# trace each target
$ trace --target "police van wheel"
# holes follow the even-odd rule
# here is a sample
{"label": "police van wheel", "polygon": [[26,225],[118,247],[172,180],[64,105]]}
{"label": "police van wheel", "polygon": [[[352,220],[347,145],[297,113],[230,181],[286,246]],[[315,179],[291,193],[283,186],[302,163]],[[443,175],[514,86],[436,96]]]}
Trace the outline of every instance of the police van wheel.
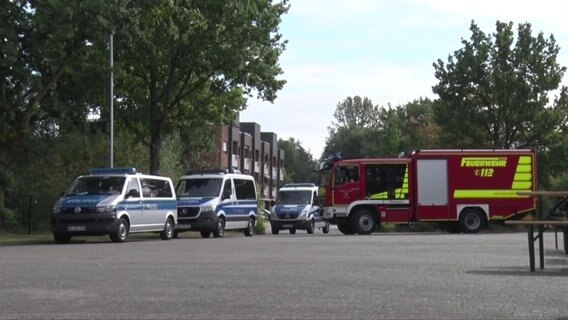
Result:
{"label": "police van wheel", "polygon": [[120,218],[118,225],[116,229],[113,233],[110,234],[110,237],[113,242],[125,242],[128,236],[128,233],[129,225],[125,218]]}
{"label": "police van wheel", "polygon": [[160,236],[162,240],[170,240],[173,238],[174,232],[174,226],[172,220],[169,218],[168,218],[165,224],[164,229],[161,233],[160,231]]}
{"label": "police van wheel", "polygon": [[290,230],[289,228],[289,233],[291,234],[295,234],[296,233],[296,229],[295,228],[291,228]]}
{"label": "police van wheel", "polygon": [[472,209],[467,209],[461,214],[459,222],[462,232],[467,233],[478,233],[482,228],[484,224],[484,218],[478,210]]}
{"label": "police van wheel", "polygon": [[324,228],[323,226],[322,230],[324,234],[328,234],[330,230],[330,226],[329,222],[326,222]]}
{"label": "police van wheel", "polygon": [[54,240],[55,242],[59,244],[64,244],[69,243],[71,239],[71,235],[67,233],[55,233],[53,234]]}
{"label": "police van wheel", "polygon": [[178,239],[179,237],[179,231],[175,230],[174,230],[172,238],[174,239]]}
{"label": "police van wheel", "polygon": [[310,222],[308,224],[307,230],[306,228],[308,234],[313,234],[314,232],[315,227],[314,222],[314,220],[310,220]]}
{"label": "police van wheel", "polygon": [[352,229],[358,234],[363,235],[367,235],[372,233],[376,228],[377,224],[373,215],[371,211],[365,209],[357,211],[353,217],[352,224]]}
{"label": "police van wheel", "polygon": [[219,218],[218,220],[217,227],[213,232],[213,236],[216,238],[221,238],[224,236],[225,226],[225,222],[223,218]]}
{"label": "police van wheel", "polygon": [[248,225],[247,227],[244,231],[245,236],[250,237],[254,235],[254,219],[250,218],[249,219]]}
{"label": "police van wheel", "polygon": [[200,231],[201,237],[204,238],[209,238],[210,234],[211,236],[211,231]]}
{"label": "police van wheel", "polygon": [[279,233],[279,229],[276,227],[271,227],[271,231],[273,235],[278,235]]}

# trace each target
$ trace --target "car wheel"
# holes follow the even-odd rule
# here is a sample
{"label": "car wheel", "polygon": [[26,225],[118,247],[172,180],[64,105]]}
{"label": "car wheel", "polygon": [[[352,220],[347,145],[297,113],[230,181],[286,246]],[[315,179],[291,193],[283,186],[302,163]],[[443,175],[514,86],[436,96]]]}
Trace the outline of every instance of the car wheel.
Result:
{"label": "car wheel", "polygon": [[253,218],[249,218],[249,222],[247,227],[244,231],[245,236],[250,237],[252,237],[254,234],[254,220]]}
{"label": "car wheel", "polygon": [[200,231],[201,237],[204,238],[209,238],[211,234],[211,231]]}
{"label": "car wheel", "polygon": [[271,227],[271,231],[273,235],[278,235],[279,233],[279,229],[276,227]]}
{"label": "car wheel", "polygon": [[66,233],[53,233],[53,237],[55,242],[59,244],[65,244],[70,242],[72,236],[70,234]]}
{"label": "car wheel", "polygon": [[308,222],[307,233],[309,234],[313,234],[315,229],[315,225],[314,220],[310,220],[309,224]]}
{"label": "car wheel", "polygon": [[128,236],[129,228],[129,224],[127,220],[123,218],[120,218],[117,227],[115,231],[110,234],[110,237],[113,242],[125,242]]}
{"label": "car wheel", "polygon": [[173,238],[176,239],[180,238],[179,237],[179,231],[175,230],[174,230],[173,234]]}
{"label": "car wheel", "polygon": [[213,236],[216,238],[222,238],[224,235],[225,227],[225,223],[224,219],[220,217],[218,220],[217,227],[213,232]]}
{"label": "car wheel", "polygon": [[295,234],[296,233],[296,229],[295,228],[291,228],[290,230],[289,228],[289,233],[291,234]]}
{"label": "car wheel", "polygon": [[164,240],[170,240],[173,238],[174,230],[173,232],[174,226],[174,225],[171,218],[168,218],[165,224],[164,229],[160,234],[161,239]]}
{"label": "car wheel", "polygon": [[324,234],[328,234],[330,230],[330,226],[329,222],[325,222],[325,226],[322,229],[322,230]]}

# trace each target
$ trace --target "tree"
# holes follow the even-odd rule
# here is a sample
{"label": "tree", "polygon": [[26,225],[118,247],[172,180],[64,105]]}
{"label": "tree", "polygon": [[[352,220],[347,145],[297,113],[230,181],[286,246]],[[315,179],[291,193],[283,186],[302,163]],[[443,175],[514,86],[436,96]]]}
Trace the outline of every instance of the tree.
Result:
{"label": "tree", "polygon": [[285,155],[284,170],[285,178],[284,176],[285,183],[294,182],[298,183],[309,182],[317,183],[317,174],[315,171],[317,163],[316,162],[311,154],[305,150],[300,141],[296,140],[293,138],[289,138],[288,140],[278,139],[278,148],[284,150]]}
{"label": "tree", "polygon": [[[530,23],[518,24],[516,42],[513,33],[513,23],[496,22],[496,32],[491,35],[485,35],[472,20],[470,29],[472,33],[470,40],[462,40],[463,47],[449,56],[446,64],[440,59],[434,64],[435,75],[439,82],[433,88],[434,93],[438,94],[440,98],[435,108],[436,120],[442,131],[442,142],[445,147],[521,148],[526,147],[542,148],[547,142],[547,137],[559,126],[561,110],[554,105],[549,108],[549,92],[558,89],[566,68],[556,63],[559,49],[553,36],[547,38],[541,33],[533,37]],[[561,94],[565,94],[567,90],[561,90]]]}
{"label": "tree", "polygon": [[0,3],[0,65],[0,228],[2,215],[5,209],[5,193],[8,182],[7,164],[11,153],[15,151],[33,129],[36,123],[43,113],[48,111],[43,103],[73,61],[84,58],[84,54],[90,50],[89,44],[105,32],[106,21],[100,17],[106,10],[106,0],[78,1],[63,0],[49,1],[37,1],[13,0]]}
{"label": "tree", "polygon": [[396,108],[397,117],[400,124],[400,130],[403,137],[403,142],[402,151],[409,151],[419,149],[436,148],[439,142],[440,128],[435,122],[434,107],[435,102],[427,98],[421,98]]}
{"label": "tree", "polygon": [[324,156],[340,152],[343,158],[358,158],[373,152],[378,131],[380,116],[379,107],[373,104],[371,100],[366,97],[355,96],[349,97],[338,103],[334,112],[334,116],[335,120],[328,129],[329,134],[326,140],[326,145],[324,149]]}
{"label": "tree", "polygon": [[334,117],[337,121],[332,122],[331,130],[341,127],[351,129],[365,127],[369,128],[376,127],[379,121],[378,114],[379,116],[379,107],[373,104],[369,98],[365,97],[356,96],[354,97],[349,97],[337,104],[336,109],[334,112]]}
{"label": "tree", "polygon": [[272,102],[286,81],[276,79],[282,72],[277,60],[286,46],[278,31],[281,16],[288,11],[287,0],[274,4],[270,0],[228,1],[147,1],[143,2],[124,0],[119,2],[115,21],[120,21],[115,31],[116,48],[117,100],[117,109],[128,126],[149,149],[151,173],[160,169],[159,156],[164,135],[176,129],[187,128],[206,122],[216,124],[229,123],[234,119],[236,112],[246,107],[246,97],[252,97],[254,92],[260,98]]}

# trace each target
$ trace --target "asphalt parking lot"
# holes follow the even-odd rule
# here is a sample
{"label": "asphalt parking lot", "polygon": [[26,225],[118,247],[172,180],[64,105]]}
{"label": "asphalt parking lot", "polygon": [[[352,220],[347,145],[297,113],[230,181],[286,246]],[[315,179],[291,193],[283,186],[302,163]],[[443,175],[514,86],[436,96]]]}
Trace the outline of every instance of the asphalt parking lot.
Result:
{"label": "asphalt parking lot", "polygon": [[121,244],[111,243],[108,237],[77,239],[68,245],[42,244],[1,246],[0,253],[0,319],[364,319],[567,319],[568,259],[562,250],[555,250],[554,233],[545,235],[546,269],[529,273],[526,233],[481,234],[469,235],[457,234],[381,233],[368,236],[345,236],[334,230],[326,236],[318,230],[313,236],[300,231],[295,235],[258,235],[247,239],[241,234],[230,234],[224,239],[202,239],[192,234],[184,234],[181,239],[162,241],[156,236],[132,237],[129,242]]}

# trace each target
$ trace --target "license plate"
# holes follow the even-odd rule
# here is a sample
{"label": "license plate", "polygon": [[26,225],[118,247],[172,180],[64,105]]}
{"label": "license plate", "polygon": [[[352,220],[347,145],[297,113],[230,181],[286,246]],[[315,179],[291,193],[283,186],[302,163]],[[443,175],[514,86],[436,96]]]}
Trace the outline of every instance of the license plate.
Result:
{"label": "license plate", "polygon": [[291,228],[294,226],[291,224],[285,224],[281,226],[284,228]]}
{"label": "license plate", "polygon": [[189,229],[191,228],[191,224],[180,224],[179,223],[178,228],[183,229]]}
{"label": "license plate", "polygon": [[86,227],[84,226],[68,226],[67,231],[85,231],[86,229]]}

